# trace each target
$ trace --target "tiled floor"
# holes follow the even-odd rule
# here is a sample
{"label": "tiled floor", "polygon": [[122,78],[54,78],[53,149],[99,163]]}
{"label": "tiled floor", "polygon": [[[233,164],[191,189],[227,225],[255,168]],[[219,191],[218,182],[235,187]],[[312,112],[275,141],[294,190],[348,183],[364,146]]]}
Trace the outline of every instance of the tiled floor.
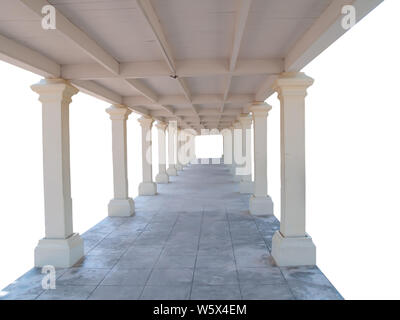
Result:
{"label": "tiled floor", "polygon": [[237,192],[239,184],[234,182],[225,165],[189,165],[167,185],[158,185],[159,195],[151,197],[139,197],[135,199],[136,215],[128,218],[106,218],[84,234],[86,257],[72,268],[57,270],[56,289],[43,290],[41,286],[43,275],[39,269],[32,269],[0,293],[1,299],[343,299],[317,267],[278,268],[274,266],[270,254],[271,237],[279,227],[279,223],[275,217],[256,218],[248,214],[248,195],[241,195]]}

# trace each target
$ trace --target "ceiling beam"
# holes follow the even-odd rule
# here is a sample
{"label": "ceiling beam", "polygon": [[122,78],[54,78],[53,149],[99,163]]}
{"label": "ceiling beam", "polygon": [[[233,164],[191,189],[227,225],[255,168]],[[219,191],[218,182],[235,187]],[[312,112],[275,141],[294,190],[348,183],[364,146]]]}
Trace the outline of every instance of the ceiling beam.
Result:
{"label": "ceiling beam", "polygon": [[[138,80],[134,79],[127,79],[120,75],[120,63],[116,60],[85,33],[72,23],[56,9],[57,31],[65,36],[87,54],[103,68],[103,70],[93,65],[89,65],[88,70],[93,74],[100,72],[107,76],[120,78],[129,85],[145,97],[154,103],[158,100],[157,94]],[[114,103],[121,103],[124,98],[103,87],[92,81],[75,80],[71,81],[84,91],[99,98],[102,94],[106,100]],[[45,0],[18,0],[24,5],[41,18],[42,18],[42,7],[50,4]],[[140,106],[129,106],[129,109],[136,110],[141,114],[146,114],[150,113]],[[165,110],[172,114],[174,113],[170,107],[161,105]],[[125,65],[125,70],[134,67],[131,65]],[[64,76],[63,71],[60,76]]]}
{"label": "ceiling beam", "polygon": [[[70,40],[82,50],[87,53],[90,57],[112,73],[119,74],[119,64],[116,60],[85,33],[71,22],[56,9],[56,20],[57,26],[56,30],[62,34]],[[41,18],[43,17],[41,10],[45,5],[49,5],[49,2],[45,0],[18,0],[24,5]]]}
{"label": "ceiling beam", "polygon": [[308,30],[295,44],[288,53],[285,59],[284,69],[289,72],[294,71],[299,71],[302,69],[335,41],[348,31],[341,26],[341,23],[343,16],[341,12],[343,5],[353,5],[356,9],[357,23],[384,0],[334,0],[320,16],[316,20]]}
{"label": "ceiling beam", "polygon": [[[185,96],[181,95],[168,95],[166,96],[160,96],[157,101],[147,98],[143,96],[127,96],[123,97],[124,103],[134,106],[156,106],[161,104],[164,105],[172,105],[187,106],[199,104],[203,105],[220,105],[224,101],[222,95],[195,95],[192,99],[192,103],[188,102]],[[254,95],[250,94],[239,94],[235,95],[230,95],[225,101],[226,104],[245,104],[254,101]]]}
{"label": "ceiling beam", "polygon": [[[239,7],[236,13],[234,34],[232,48],[230,58],[229,66],[229,70],[231,73],[227,77],[225,89],[224,94],[224,100],[222,104],[220,109],[221,113],[224,111],[225,101],[228,97],[232,81],[232,73],[236,68],[237,63],[241,45],[246,24],[250,10],[252,0],[239,0]],[[219,125],[220,117],[218,120],[217,126]]]}
{"label": "ceiling beam", "polygon": [[139,92],[145,97],[151,101],[152,103],[156,103],[158,101],[158,97],[156,93],[138,80],[134,79],[126,79],[125,82],[130,86]]}
{"label": "ceiling beam", "polygon": [[274,75],[272,75],[267,77],[258,89],[255,96],[255,101],[265,101],[268,97],[274,93],[274,84],[278,76]]}
{"label": "ceiling beam", "polygon": [[[171,76],[176,77],[176,69],[175,60],[173,56],[171,48],[167,40],[159,19],[152,5],[150,0],[137,0],[140,9],[147,21],[162,52],[162,54],[171,72]],[[178,83],[183,93],[188,101],[191,101],[191,95],[188,87],[185,80],[182,78],[177,77]],[[196,109],[192,104],[191,107],[197,115]]]}
{"label": "ceiling beam", "polygon": [[[219,60],[182,60],[176,62],[178,79],[189,77],[199,77],[228,75],[235,76],[269,74],[280,74],[283,70],[283,59],[257,59],[253,60],[238,60],[235,69],[231,72],[228,68],[228,62]],[[170,72],[164,61],[147,61],[143,62],[130,62],[120,63],[120,73],[118,76],[96,63],[78,64],[61,65],[61,74],[64,79],[85,80],[91,80],[113,78],[135,79],[157,77],[170,77]]]}
{"label": "ceiling beam", "polygon": [[61,70],[60,65],[44,55],[36,51],[22,45],[0,34],[0,59],[4,61],[24,69],[40,75],[44,77],[51,77],[56,78],[60,77]]}
{"label": "ceiling beam", "polygon": [[71,81],[71,83],[83,92],[100,99],[107,102],[111,104],[123,104],[123,100],[122,96],[118,94],[113,91],[102,86],[93,81],[89,81],[75,80],[76,81]]}

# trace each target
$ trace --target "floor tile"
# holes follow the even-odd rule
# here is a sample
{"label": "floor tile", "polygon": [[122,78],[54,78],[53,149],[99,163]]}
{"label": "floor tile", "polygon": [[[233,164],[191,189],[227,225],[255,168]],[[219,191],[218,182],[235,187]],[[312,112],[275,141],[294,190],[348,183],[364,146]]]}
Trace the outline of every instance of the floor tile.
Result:
{"label": "floor tile", "polygon": [[139,269],[114,269],[110,271],[101,283],[101,285],[145,285],[149,276],[152,270],[148,268],[141,268]]}
{"label": "floor tile", "polygon": [[155,266],[155,268],[194,268],[196,259],[196,255],[167,255],[163,254],[165,255],[161,255]]}
{"label": "floor tile", "polygon": [[217,285],[234,284],[238,284],[238,277],[236,268],[205,268],[195,269],[194,278],[194,284],[203,285]]}
{"label": "floor tile", "polygon": [[270,252],[272,235],[279,229],[279,222],[274,216],[264,217],[255,217],[249,214],[248,207],[250,195],[239,194],[237,186],[226,165],[190,165],[175,177],[171,177],[171,183],[158,186],[158,195],[149,197],[136,197],[135,202],[135,215],[131,217],[107,217],[82,235],[86,256],[72,268],[57,269],[56,290],[42,290],[41,283],[44,276],[39,268],[32,269],[0,292],[0,299],[118,299],[242,299],[342,299],[340,295],[317,267],[281,268],[274,266]]}
{"label": "floor tile", "polygon": [[263,268],[238,268],[238,272],[239,280],[241,284],[270,284],[285,283],[286,281],[278,267],[265,267]]}
{"label": "floor tile", "polygon": [[192,290],[191,296],[191,300],[240,300],[241,298],[240,290],[238,285],[216,285],[210,286],[200,285],[194,284]]}
{"label": "floor tile", "polygon": [[99,285],[90,296],[88,300],[137,300],[140,296],[143,290],[143,286],[130,286],[124,285],[112,286],[108,286]]}
{"label": "floor tile", "polygon": [[164,286],[162,285],[176,285],[182,283],[188,283],[192,282],[193,276],[193,268],[170,268],[168,269],[153,269],[152,273],[146,285]]}
{"label": "floor tile", "polygon": [[43,292],[36,300],[83,300],[88,298],[90,294],[97,286],[87,285],[57,285],[55,289],[50,289]]}
{"label": "floor tile", "polygon": [[64,273],[58,280],[57,278],[57,284],[69,286],[70,285],[84,286],[89,285],[97,285],[103,280],[106,275],[110,270],[106,269],[101,269],[79,268],[71,268]]}
{"label": "floor tile", "polygon": [[189,299],[191,287],[190,283],[186,284],[176,285],[170,285],[166,287],[164,286],[157,286],[149,285],[145,287],[141,297],[139,298],[142,300],[185,300]]}
{"label": "floor tile", "polygon": [[263,284],[252,284],[248,285],[241,285],[241,292],[244,300],[290,300],[295,299],[291,292],[287,284],[273,284],[269,285]]}

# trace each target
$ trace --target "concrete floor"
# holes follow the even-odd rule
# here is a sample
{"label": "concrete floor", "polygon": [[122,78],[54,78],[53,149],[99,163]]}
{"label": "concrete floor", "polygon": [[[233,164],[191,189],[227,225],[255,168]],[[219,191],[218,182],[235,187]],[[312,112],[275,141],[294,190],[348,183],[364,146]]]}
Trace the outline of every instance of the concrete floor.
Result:
{"label": "concrete floor", "polygon": [[43,277],[40,269],[34,268],[0,292],[0,299],[207,299],[342,299],[342,297],[317,267],[280,268],[273,265],[270,255],[271,236],[279,227],[279,223],[275,217],[254,218],[247,213],[249,195],[239,195],[237,186],[225,165],[189,165],[167,185],[158,185],[159,195],[151,197],[139,197],[135,199],[136,215],[128,218],[106,218],[84,234],[86,257],[72,268],[57,270],[56,289],[43,290],[41,284]]}

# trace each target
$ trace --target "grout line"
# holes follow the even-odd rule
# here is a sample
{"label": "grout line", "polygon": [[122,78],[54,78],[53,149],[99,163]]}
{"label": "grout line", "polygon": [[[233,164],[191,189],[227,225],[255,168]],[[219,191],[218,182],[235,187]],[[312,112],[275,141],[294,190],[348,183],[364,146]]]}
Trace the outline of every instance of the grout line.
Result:
{"label": "grout line", "polygon": [[[297,299],[290,286],[289,283],[283,273],[280,266],[276,266],[279,270],[285,282],[285,283],[289,289],[290,292],[294,299],[297,300]],[[271,251],[264,237],[263,238],[263,233],[261,231],[257,222],[255,222],[258,232],[260,233],[266,246],[269,253],[270,253],[270,257],[272,258]],[[263,218],[259,218],[257,219],[261,219]]]}
{"label": "grout line", "polygon": [[232,246],[233,255],[235,263],[236,272],[237,276],[239,290],[242,301],[243,300],[243,296],[239,276],[238,266],[237,265],[235,252],[233,242],[231,231],[231,223],[228,217],[227,211],[225,207],[225,214],[228,222],[229,232],[230,237]]}
{"label": "grout line", "polygon": [[[168,241],[171,236],[174,229],[177,223],[178,219],[178,217],[181,215],[179,214],[178,214],[175,219],[175,221],[168,235],[167,239],[164,243],[156,261],[155,262],[145,282],[140,294],[138,298],[138,300],[140,300],[146,287],[149,280],[154,270],[156,265],[160,258],[165,248]],[[160,210],[161,212],[161,207],[157,213],[158,215],[159,213]]]}
{"label": "grout line", "polygon": [[[108,271],[103,278],[95,287],[90,293],[86,299],[87,300],[91,297],[94,292],[101,284],[104,280],[110,273],[113,269],[118,263],[128,250],[134,245],[135,241],[144,231],[152,219],[150,219],[146,224],[146,226],[141,230],[139,234],[136,235],[136,236],[130,245],[125,249],[121,255],[114,264]],[[108,236],[116,230],[114,230],[109,233],[93,248],[89,251],[89,252],[94,249]],[[123,221],[118,227],[118,228],[122,226],[124,223]],[[130,218],[132,219],[136,218],[135,217],[135,215]]]}
{"label": "grout line", "polygon": [[203,206],[201,219],[200,226],[200,230],[198,239],[198,243],[197,248],[195,262],[193,270],[192,280],[190,290],[189,296],[189,300],[191,300],[192,293],[194,281],[194,279],[196,268],[198,256],[200,245],[200,241],[202,233],[202,229],[204,220],[204,206]]}

